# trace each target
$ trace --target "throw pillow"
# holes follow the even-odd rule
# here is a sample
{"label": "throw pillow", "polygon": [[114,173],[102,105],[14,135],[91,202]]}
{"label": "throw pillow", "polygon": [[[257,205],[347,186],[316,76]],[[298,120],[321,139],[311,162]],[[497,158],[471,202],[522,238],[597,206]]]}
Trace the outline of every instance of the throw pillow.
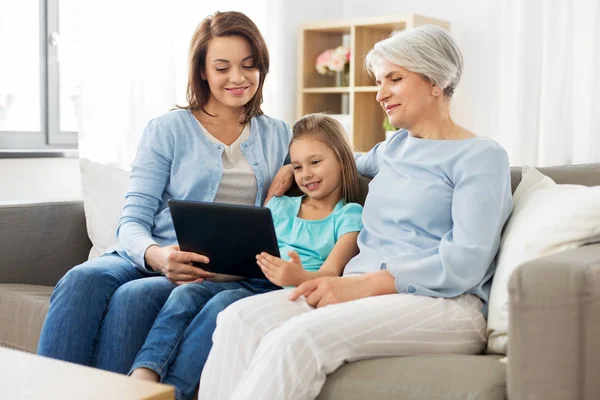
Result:
{"label": "throw pillow", "polygon": [[113,166],[101,164],[82,157],[80,161],[80,166],[86,223],[88,235],[93,246],[89,255],[89,259],[102,255],[107,249],[116,243],[116,230],[125,200],[125,196],[129,183],[129,171]]}
{"label": "throw pillow", "polygon": [[578,185],[558,185],[550,178],[545,176],[532,167],[522,167],[522,179],[513,196],[513,211],[503,231],[497,262],[490,295],[487,332],[488,336],[488,353],[506,354],[508,342],[508,282],[511,274],[518,266],[533,259],[576,248],[600,239],[600,186],[590,187]]}

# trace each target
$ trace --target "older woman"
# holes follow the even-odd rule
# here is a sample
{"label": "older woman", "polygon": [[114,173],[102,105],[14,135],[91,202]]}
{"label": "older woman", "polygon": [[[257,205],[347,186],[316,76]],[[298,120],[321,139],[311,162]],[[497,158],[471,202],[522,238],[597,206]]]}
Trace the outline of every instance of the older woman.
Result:
{"label": "older woman", "polygon": [[455,123],[450,116],[450,100],[461,76],[463,61],[457,45],[445,30],[434,26],[424,26],[396,34],[376,44],[367,57],[367,65],[378,85],[377,99],[395,126],[403,129],[356,160],[359,172],[372,178],[363,213],[364,228],[358,239],[360,253],[349,262],[342,277],[317,279],[306,282],[295,289],[269,293],[237,302],[220,314],[213,347],[201,380],[199,397],[209,399],[313,399],[318,395],[327,375],[346,362],[375,357],[433,353],[478,353],[485,348],[485,311],[502,228],[512,209],[508,158],[505,150],[492,140],[478,136]]}

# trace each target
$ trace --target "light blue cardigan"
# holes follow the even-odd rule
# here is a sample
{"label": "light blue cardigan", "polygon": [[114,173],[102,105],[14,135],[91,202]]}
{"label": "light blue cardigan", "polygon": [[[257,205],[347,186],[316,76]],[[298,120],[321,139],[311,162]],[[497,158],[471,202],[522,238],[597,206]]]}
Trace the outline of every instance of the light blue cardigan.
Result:
{"label": "light blue cardigan", "polygon": [[[175,110],[151,120],[146,127],[139,144],[136,157],[132,167],[130,183],[122,213],[117,229],[118,243],[106,253],[116,252],[139,269],[146,271],[144,257],[146,249],[153,244],[163,246],[175,244],[177,240],[167,202],[171,199],[190,200],[210,202],[214,200],[223,174],[222,159],[223,145],[211,142],[200,129],[196,119],[189,110]],[[273,177],[286,161],[291,134],[289,126],[280,120],[260,115],[252,118],[250,122],[251,130],[249,138],[241,144],[241,150],[255,173],[258,189],[255,204],[261,206]]]}

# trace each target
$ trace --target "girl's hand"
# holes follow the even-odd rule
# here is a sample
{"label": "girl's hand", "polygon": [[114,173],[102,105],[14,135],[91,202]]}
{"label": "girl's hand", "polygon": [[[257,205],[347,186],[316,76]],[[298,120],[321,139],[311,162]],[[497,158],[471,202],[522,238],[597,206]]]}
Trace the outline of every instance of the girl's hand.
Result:
{"label": "girl's hand", "polygon": [[273,283],[279,286],[296,286],[305,281],[307,276],[307,272],[304,268],[299,257],[298,253],[294,251],[290,251],[288,254],[291,258],[289,262],[264,252],[256,256],[257,263],[267,278]]}
{"label": "girl's hand", "polygon": [[270,199],[274,196],[281,196],[285,194],[285,192],[291,188],[294,180],[294,176],[293,167],[289,164],[284,166],[278,171],[273,180],[268,190],[264,205],[266,205]]}
{"label": "girl's hand", "polygon": [[201,282],[206,278],[214,276],[215,274],[204,270],[191,264],[194,262],[204,264],[208,264],[210,260],[206,256],[195,253],[181,251],[177,245],[161,247],[154,245],[146,249],[145,257],[146,263],[153,269],[159,272],[172,282],[178,285],[194,282]]}

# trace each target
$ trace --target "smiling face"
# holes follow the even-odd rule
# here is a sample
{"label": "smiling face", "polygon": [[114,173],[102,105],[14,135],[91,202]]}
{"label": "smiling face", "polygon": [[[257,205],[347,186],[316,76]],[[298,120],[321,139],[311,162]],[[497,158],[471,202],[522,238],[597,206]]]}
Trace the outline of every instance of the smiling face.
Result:
{"label": "smiling face", "polygon": [[440,91],[426,78],[419,74],[411,72],[383,58],[375,70],[375,76],[378,89],[376,99],[388,115],[390,123],[395,127],[399,128],[410,129],[414,126],[419,124],[435,109],[436,98],[440,96]]}
{"label": "smiling face", "polygon": [[247,104],[257,92],[259,84],[260,72],[256,67],[250,44],[247,40],[239,36],[229,36],[225,37],[216,37],[210,40],[206,56],[205,68],[201,78],[206,80],[210,88],[210,98],[208,103],[210,108],[225,106],[233,108],[240,108]]}
{"label": "smiling face", "polygon": [[300,189],[310,198],[316,200],[332,200],[335,204],[342,198],[342,167],[334,151],[326,144],[322,141],[318,139],[318,135],[306,135],[293,141],[290,147],[290,156],[296,182]]}

